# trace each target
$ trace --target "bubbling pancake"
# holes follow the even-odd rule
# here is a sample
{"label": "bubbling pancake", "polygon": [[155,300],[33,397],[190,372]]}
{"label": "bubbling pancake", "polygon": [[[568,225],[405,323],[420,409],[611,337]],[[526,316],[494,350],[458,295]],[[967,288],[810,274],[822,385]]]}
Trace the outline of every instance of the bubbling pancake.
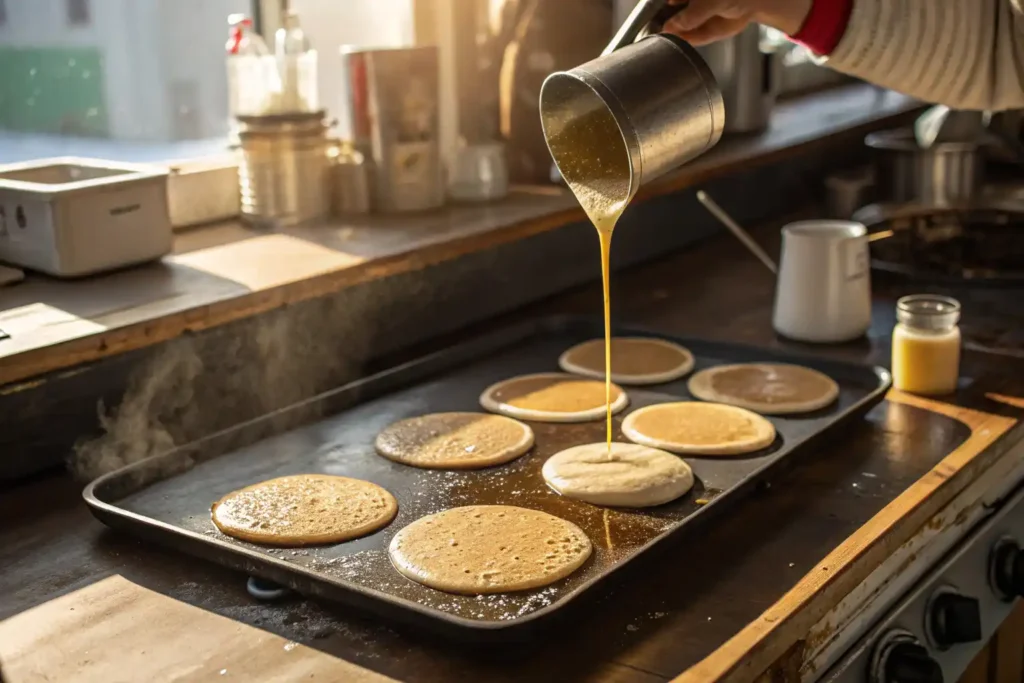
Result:
{"label": "bubbling pancake", "polygon": [[437,469],[477,469],[506,463],[528,452],[534,441],[534,435],[529,426],[505,416],[466,412],[449,412],[432,414],[402,420],[387,427],[376,437],[375,448],[380,455],[397,462],[417,467]]}
{"label": "bubbling pancake", "polygon": [[688,388],[693,396],[703,400],[729,404],[764,414],[775,415],[809,412],[820,409],[834,402],[838,396],[839,390],[837,383],[821,372],[797,365],[787,364],[750,364],[723,365],[697,372],[689,381]]}
{"label": "bubbling pancake", "polygon": [[614,442],[610,450],[605,442],[577,446],[561,451],[546,461],[542,469],[543,478],[551,488],[564,496],[598,505],[634,508],[656,506],[675,500],[690,490],[694,482],[692,470],[682,459],[664,451],[640,445]]}
{"label": "bubbling pancake", "polygon": [[636,443],[677,453],[699,455],[736,455],[750,453],[767,447],[774,441],[776,434],[775,428],[769,421],[757,414],[741,408],[720,404],[690,401],[658,404],[639,409],[626,417],[622,427],[624,436]]}
{"label": "bubbling pancake", "polygon": [[[481,404],[486,410],[513,418],[543,422],[585,422],[599,419],[606,414],[606,383],[559,373],[543,373],[517,377],[497,383],[486,389],[480,397]],[[611,387],[610,411],[616,413],[627,407],[628,399],[624,391],[613,383]]]}
{"label": "bubbling pancake", "polygon": [[[688,350],[678,344],[654,338],[636,337],[614,337],[611,342],[611,380],[617,383],[628,385],[645,385],[669,382],[685,375],[693,368],[694,358]],[[567,372],[603,380],[605,376],[604,340],[590,340],[577,345],[564,352],[559,360],[560,367]]]}
{"label": "bubbling pancake", "polygon": [[384,527],[395,517],[398,507],[395,498],[382,487],[367,481],[338,476],[314,474],[302,474],[271,479],[228,494],[212,505],[212,522],[226,535],[259,544],[290,547],[336,543],[367,535]]}
{"label": "bubbling pancake", "polygon": [[421,518],[402,529],[395,535],[389,547],[390,559],[399,572],[412,580],[442,591],[472,595],[511,592],[545,586],[566,577],[581,566],[590,556],[593,547],[585,533],[576,525],[547,513],[513,506],[481,505],[454,508]]}

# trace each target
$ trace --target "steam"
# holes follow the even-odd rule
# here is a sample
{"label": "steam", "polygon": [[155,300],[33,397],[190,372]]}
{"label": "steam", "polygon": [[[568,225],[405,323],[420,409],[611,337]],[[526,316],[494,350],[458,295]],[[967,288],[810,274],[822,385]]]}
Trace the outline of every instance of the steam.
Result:
{"label": "steam", "polygon": [[195,350],[193,340],[178,340],[164,347],[157,356],[149,361],[142,372],[136,372],[130,379],[128,389],[119,407],[108,412],[101,400],[99,407],[100,424],[105,433],[102,437],[78,445],[71,463],[72,472],[81,479],[92,479],[128,464],[168,450],[175,446],[175,440],[166,424],[172,416],[187,410],[194,397],[193,384],[202,372],[203,364]]}
{"label": "steam", "polygon": [[78,444],[68,466],[76,477],[88,480],[246,420],[266,414],[358,377],[374,336],[358,326],[371,299],[353,292],[353,296],[308,302],[194,336],[181,337],[156,347],[149,358],[133,371],[120,404],[113,407],[98,404],[102,436]]}

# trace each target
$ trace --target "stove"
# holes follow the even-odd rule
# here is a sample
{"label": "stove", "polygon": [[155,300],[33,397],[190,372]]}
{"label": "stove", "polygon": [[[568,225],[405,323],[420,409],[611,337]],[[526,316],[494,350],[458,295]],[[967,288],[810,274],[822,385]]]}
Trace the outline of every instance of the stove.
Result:
{"label": "stove", "polygon": [[[864,620],[848,639],[820,661],[826,673],[815,680],[831,683],[951,683],[958,680],[1024,595],[1024,440],[1012,446],[1018,464],[998,482],[985,484],[984,504],[962,510],[962,525],[936,547],[937,538],[929,542],[931,557],[901,590],[864,609]],[[915,291],[949,295],[959,300],[964,308],[960,325],[965,350],[1024,360],[1024,201],[1016,201],[971,208],[928,209],[914,206],[872,205],[859,210],[853,218],[865,224],[875,237],[870,246],[874,288],[892,298]]]}
{"label": "stove", "polygon": [[934,284],[988,286],[1024,286],[1024,208],[1015,203],[1011,206],[997,206],[961,209],[942,209],[907,206],[872,205],[858,211],[854,218],[867,225],[870,233],[879,237],[871,243],[871,266],[876,271]]}
{"label": "stove", "polygon": [[826,683],[939,683],[956,681],[1012,611],[1018,598],[1024,597],[1024,490],[1019,490],[990,510],[988,519],[982,522],[929,573],[912,588],[882,620],[831,670],[821,680]]}

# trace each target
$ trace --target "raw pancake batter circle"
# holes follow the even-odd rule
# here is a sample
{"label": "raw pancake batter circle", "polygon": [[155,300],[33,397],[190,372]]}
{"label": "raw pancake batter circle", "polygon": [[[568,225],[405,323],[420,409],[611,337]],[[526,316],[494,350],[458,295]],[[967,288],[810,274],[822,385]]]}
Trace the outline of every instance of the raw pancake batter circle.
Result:
{"label": "raw pancake batter circle", "polygon": [[613,442],[609,459],[609,445],[605,442],[576,446],[559,452],[546,461],[542,469],[543,476],[548,485],[561,495],[597,505],[634,508],[656,506],[675,500],[690,490],[694,482],[692,470],[681,458],[661,450],[642,445]]}
{"label": "raw pancake batter circle", "polygon": [[397,570],[410,579],[442,591],[471,595],[510,592],[544,586],[566,577],[582,565],[592,553],[591,542],[580,528],[567,521],[543,512],[514,506],[482,505],[454,508],[421,518],[402,529],[394,536],[389,547],[389,555]]}
{"label": "raw pancake batter circle", "polygon": [[[606,398],[604,381],[584,379],[568,374],[558,373],[542,373],[515,377],[495,384],[487,388],[480,397],[481,405],[488,411],[523,420],[560,423],[583,422],[601,419],[606,416]],[[621,388],[612,383],[611,390],[611,410],[613,414],[625,408],[629,400]]]}
{"label": "raw pancake batter circle", "polygon": [[839,388],[835,381],[821,372],[797,365],[787,364],[757,364],[751,363],[720,366],[706,369],[697,373],[689,380],[688,387],[693,396],[702,400],[729,404],[764,414],[788,414],[814,411],[830,404],[837,399]]}
{"label": "raw pancake batter circle", "polygon": [[767,447],[774,441],[776,433],[774,426],[767,420],[754,412],[741,408],[720,404],[690,401],[651,405],[635,411],[626,417],[622,426],[623,435],[636,443],[681,454],[708,455],[736,455],[750,453]]}
{"label": "raw pancake batter circle", "polygon": [[290,547],[335,543],[363,536],[383,528],[395,517],[398,507],[395,498],[382,487],[367,481],[338,476],[315,474],[306,474],[281,477],[256,484],[228,494],[212,505],[211,514],[213,523],[225,534],[243,540],[261,544]]}
{"label": "raw pancake batter circle", "polygon": [[[663,383],[678,379],[692,370],[694,363],[693,355],[685,348],[675,343],[655,338],[639,337],[614,337],[611,343],[612,381],[626,385],[643,385]],[[567,372],[603,380],[605,375],[605,348],[603,339],[593,339],[574,346],[564,352],[559,359],[559,366]]]}
{"label": "raw pancake batter circle", "polygon": [[534,444],[534,435],[529,426],[504,416],[469,412],[448,412],[431,414],[402,420],[387,427],[376,437],[375,448],[379,454],[391,460],[416,467],[436,469],[475,469],[506,463],[526,453]]}

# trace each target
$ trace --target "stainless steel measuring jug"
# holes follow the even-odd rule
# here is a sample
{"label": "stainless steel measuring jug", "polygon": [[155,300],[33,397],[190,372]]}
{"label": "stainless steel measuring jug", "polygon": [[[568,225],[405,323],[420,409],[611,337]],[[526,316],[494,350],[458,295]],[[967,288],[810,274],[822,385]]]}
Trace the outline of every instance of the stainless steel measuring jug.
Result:
{"label": "stainless steel measuring jug", "polygon": [[[626,203],[642,185],[713,148],[722,135],[725,120],[722,94],[710,69],[692,46],[675,36],[655,33],[666,19],[685,6],[667,5],[666,0],[641,0],[600,57],[568,71],[551,73],[543,83],[540,96],[540,111],[546,142],[562,176],[570,183],[590,180],[597,165],[606,179],[601,193]],[[618,145],[613,136],[584,135],[582,145],[579,129],[618,130]]]}

